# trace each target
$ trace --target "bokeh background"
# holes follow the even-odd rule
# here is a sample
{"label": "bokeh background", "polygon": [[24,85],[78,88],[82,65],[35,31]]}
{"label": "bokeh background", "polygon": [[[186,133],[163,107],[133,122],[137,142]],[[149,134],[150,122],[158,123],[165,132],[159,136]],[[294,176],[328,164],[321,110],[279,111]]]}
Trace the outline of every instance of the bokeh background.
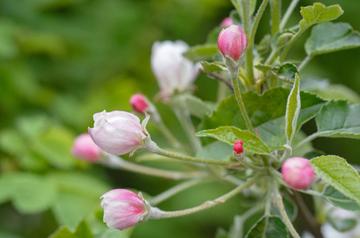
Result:
{"label": "bokeh background", "polygon": [[[0,181],[0,237],[32,237],[37,238],[46,237],[63,224],[74,226],[85,212],[99,203],[97,192],[113,187],[132,187],[153,195],[172,185],[166,181],[88,165],[77,161],[69,153],[74,136],[87,130],[92,122],[92,113],[103,110],[130,110],[128,99],[134,92],[142,92],[153,98],[159,89],[150,67],[151,46],[155,41],[182,39],[190,45],[202,44],[206,39],[207,33],[226,17],[232,8],[230,1],[216,0],[0,0],[0,173],[15,171],[26,176],[51,177],[66,192],[57,192],[54,204],[47,208],[37,210],[15,199],[11,202],[1,197],[1,193],[13,184]],[[246,207],[246,201],[232,201],[231,203],[196,215],[170,220],[148,222],[137,227],[131,237],[179,238],[184,237],[213,237],[218,226],[228,229],[234,215]],[[337,84],[344,84],[356,92],[360,92],[360,48],[316,57],[305,70],[304,75],[324,79]],[[184,208],[215,196],[228,188],[225,184],[199,186],[163,204],[167,209]],[[355,140],[319,139],[314,143],[318,148],[328,153],[341,155],[354,163],[360,162],[360,142]],[[337,21],[349,22],[355,29],[360,29],[360,2],[352,0],[326,0],[324,4],[340,3],[346,13]],[[197,95],[207,100],[214,100],[216,96],[216,83],[202,75],[197,81]],[[182,133],[168,109],[159,104],[167,123],[178,136]],[[35,182],[35,186],[22,194],[25,200],[31,200],[33,193],[45,193]],[[298,47],[290,54],[300,61],[305,55],[300,41]],[[262,21],[258,39],[267,32],[269,21],[268,14]],[[290,21],[295,24],[301,18],[297,12]],[[307,133],[315,128],[311,123],[306,126]],[[314,1],[300,1],[300,5],[310,4]],[[289,1],[283,1],[283,8],[287,6]]]}

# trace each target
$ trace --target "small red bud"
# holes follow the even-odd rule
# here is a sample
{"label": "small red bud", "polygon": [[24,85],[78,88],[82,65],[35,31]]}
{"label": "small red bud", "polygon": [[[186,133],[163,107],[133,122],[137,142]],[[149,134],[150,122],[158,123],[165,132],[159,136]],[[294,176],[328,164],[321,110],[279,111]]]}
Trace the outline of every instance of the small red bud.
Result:
{"label": "small red bud", "polygon": [[142,113],[142,114],[146,112],[149,108],[149,103],[146,97],[142,94],[138,93],[139,94],[134,94],[130,99],[130,103],[134,111],[139,112],[137,113]]}
{"label": "small red bud", "polygon": [[221,28],[225,28],[228,27],[233,24],[233,21],[231,17],[227,17],[225,18],[224,18],[220,25]]}
{"label": "small red bud", "polygon": [[236,140],[233,145],[233,150],[236,155],[239,155],[243,153],[244,151],[243,145],[243,141],[241,140]]}

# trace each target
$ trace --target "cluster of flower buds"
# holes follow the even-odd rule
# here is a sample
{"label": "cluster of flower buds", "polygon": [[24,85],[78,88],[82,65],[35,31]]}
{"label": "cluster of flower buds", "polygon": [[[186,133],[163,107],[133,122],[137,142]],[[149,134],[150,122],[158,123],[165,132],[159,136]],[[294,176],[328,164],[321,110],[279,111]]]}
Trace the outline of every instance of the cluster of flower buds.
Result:
{"label": "cluster of flower buds", "polygon": [[306,189],[312,184],[315,179],[315,173],[313,168],[309,160],[304,158],[298,157],[288,158],[283,164],[281,169],[283,180],[284,180],[286,184],[295,189]]}

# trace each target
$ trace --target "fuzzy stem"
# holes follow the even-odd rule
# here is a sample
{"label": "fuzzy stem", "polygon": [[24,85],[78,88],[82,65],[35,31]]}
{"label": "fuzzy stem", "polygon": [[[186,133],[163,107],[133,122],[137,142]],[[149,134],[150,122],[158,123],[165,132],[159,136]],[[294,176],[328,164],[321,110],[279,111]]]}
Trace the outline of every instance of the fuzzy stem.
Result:
{"label": "fuzzy stem", "polygon": [[216,160],[199,158],[174,152],[162,149],[163,148],[158,147],[158,146],[155,142],[151,141],[146,144],[145,148],[149,150],[150,152],[164,156],[175,159],[187,162],[210,164],[217,165],[228,166],[232,164],[232,162],[228,161]]}
{"label": "fuzzy stem", "polygon": [[312,58],[310,55],[307,55],[304,59],[300,64],[298,67],[299,71],[303,70],[304,67],[309,63]]}
{"label": "fuzzy stem", "polygon": [[299,1],[300,0],[292,0],[284,15],[282,21],[281,19],[280,27],[280,31],[282,31],[286,25],[291,15]]}
{"label": "fuzzy stem", "polygon": [[107,154],[105,160],[100,162],[103,164],[111,168],[120,169],[129,171],[141,174],[164,178],[174,180],[178,180],[191,178],[203,176],[204,174],[205,173],[195,172],[188,172],[170,171],[161,169],[153,168],[129,162],[117,156],[109,154]]}
{"label": "fuzzy stem", "polygon": [[285,208],[282,197],[281,196],[278,190],[277,189],[275,200],[277,206],[282,217],[282,219],[284,223],[288,229],[290,233],[293,237],[294,238],[300,238],[300,236],[297,232],[289,218],[285,209]]}
{"label": "fuzzy stem", "polygon": [[224,203],[229,199],[233,197],[239,193],[243,190],[249,187],[255,183],[256,179],[252,178],[247,181],[246,182],[227,193],[213,200],[207,201],[203,203],[200,205],[190,208],[182,210],[172,211],[163,211],[157,208],[152,208],[150,212],[150,217],[153,219],[158,219],[167,218],[178,217],[187,215],[202,211],[203,210],[208,209],[220,204]]}
{"label": "fuzzy stem", "polygon": [[281,14],[281,0],[271,0],[270,4],[271,6],[271,33],[273,36],[278,33],[280,28]]}
{"label": "fuzzy stem", "polygon": [[230,70],[232,71],[231,74],[230,72],[233,85],[235,97],[240,110],[241,115],[245,123],[247,129],[251,131],[253,131],[253,127],[251,121],[249,117],[241,94],[239,81],[237,77],[237,70]]}

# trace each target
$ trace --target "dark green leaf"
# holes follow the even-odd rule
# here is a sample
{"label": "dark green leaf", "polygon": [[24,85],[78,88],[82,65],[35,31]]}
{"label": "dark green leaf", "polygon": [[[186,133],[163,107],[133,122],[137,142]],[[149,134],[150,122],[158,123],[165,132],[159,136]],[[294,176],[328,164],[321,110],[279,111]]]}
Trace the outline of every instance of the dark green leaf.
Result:
{"label": "dark green leaf", "polygon": [[245,237],[248,238],[288,238],[289,236],[288,232],[285,225],[284,224],[280,218],[276,216],[264,216],[252,227],[246,235]]}
{"label": "dark green leaf", "polygon": [[333,216],[329,215],[327,219],[333,228],[334,227],[337,231],[341,232],[345,232],[350,230],[354,228],[357,224],[357,220],[353,218],[340,218]]}
{"label": "dark green leaf", "polygon": [[314,167],[316,171],[317,176],[321,178],[326,182],[335,188],[348,197],[354,200],[360,204],[360,176],[357,171],[342,158],[338,156],[330,155],[316,157],[310,161]]}
{"label": "dark green leaf", "polygon": [[296,74],[295,79],[295,81],[292,89],[289,94],[287,101],[286,111],[285,122],[285,132],[287,140],[287,144],[291,146],[293,138],[294,138],[297,128],[298,123],[297,123],[301,107],[300,90],[300,78],[299,74]]}
{"label": "dark green leaf", "polygon": [[210,137],[221,141],[231,145],[237,140],[240,139],[244,141],[244,147],[246,151],[250,153],[263,154],[267,154],[271,152],[269,147],[259,138],[253,133],[247,130],[241,130],[235,127],[231,126],[224,126],[214,129],[206,130],[198,132],[196,136],[205,137]]}
{"label": "dark green leaf", "polygon": [[312,30],[311,35],[308,39],[305,45],[305,49],[308,55],[314,56],[316,55],[328,53],[340,50],[349,49],[360,47],[360,36],[359,32],[355,32],[349,24],[345,23],[324,23],[314,27]]}
{"label": "dark green leaf", "polygon": [[360,139],[360,104],[350,105],[343,101],[338,101],[336,102],[330,102],[321,109],[319,113],[316,117],[316,122],[318,130],[317,135],[323,137],[338,137],[347,138]]}

